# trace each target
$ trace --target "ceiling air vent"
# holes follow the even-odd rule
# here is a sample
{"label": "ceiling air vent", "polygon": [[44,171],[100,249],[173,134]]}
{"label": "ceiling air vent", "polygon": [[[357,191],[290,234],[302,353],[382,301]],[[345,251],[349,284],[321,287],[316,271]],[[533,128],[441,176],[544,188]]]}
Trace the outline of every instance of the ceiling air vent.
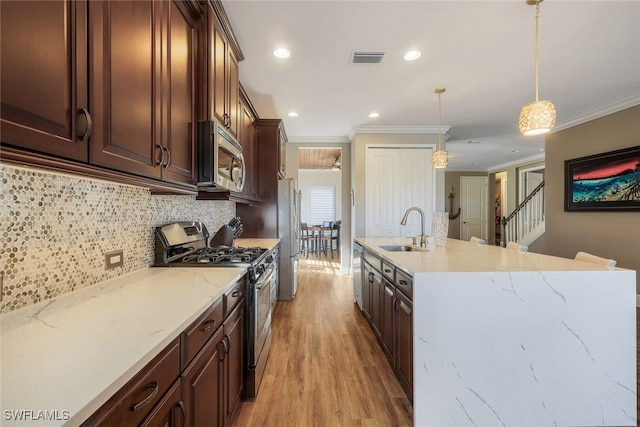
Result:
{"label": "ceiling air vent", "polygon": [[362,52],[354,51],[351,59],[351,63],[381,63],[384,56],[384,52]]}

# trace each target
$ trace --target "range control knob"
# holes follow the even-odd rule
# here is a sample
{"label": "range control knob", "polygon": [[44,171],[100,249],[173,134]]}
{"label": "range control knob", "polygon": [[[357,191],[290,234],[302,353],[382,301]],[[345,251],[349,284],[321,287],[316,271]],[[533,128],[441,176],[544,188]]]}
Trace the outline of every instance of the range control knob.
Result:
{"label": "range control knob", "polygon": [[257,271],[258,275],[262,275],[265,271],[265,267],[264,265],[260,265],[257,267]]}
{"label": "range control knob", "polygon": [[274,259],[272,255],[268,255],[266,258],[266,262],[270,264],[271,263],[272,263]]}

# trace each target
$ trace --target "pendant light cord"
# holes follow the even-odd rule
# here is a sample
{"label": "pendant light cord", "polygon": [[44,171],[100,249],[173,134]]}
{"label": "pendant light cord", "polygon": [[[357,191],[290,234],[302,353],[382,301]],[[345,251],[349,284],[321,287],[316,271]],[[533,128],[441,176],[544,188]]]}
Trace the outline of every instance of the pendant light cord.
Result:
{"label": "pendant light cord", "polygon": [[538,73],[539,65],[539,25],[540,5],[540,1],[538,0],[536,2],[536,28],[535,51],[535,101],[537,102],[539,99],[539,88],[538,83],[539,77]]}
{"label": "pendant light cord", "polygon": [[438,109],[439,113],[438,128],[439,141],[438,142],[438,150],[444,150],[443,144],[442,143],[441,122],[441,93],[439,93],[438,96]]}

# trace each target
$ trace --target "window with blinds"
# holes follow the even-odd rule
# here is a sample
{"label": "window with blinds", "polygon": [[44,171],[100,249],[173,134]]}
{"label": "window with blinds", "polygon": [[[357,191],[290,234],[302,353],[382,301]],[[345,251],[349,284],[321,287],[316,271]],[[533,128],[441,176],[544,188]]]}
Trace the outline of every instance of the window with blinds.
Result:
{"label": "window with blinds", "polygon": [[321,224],[325,221],[335,221],[335,186],[309,186],[309,224]]}

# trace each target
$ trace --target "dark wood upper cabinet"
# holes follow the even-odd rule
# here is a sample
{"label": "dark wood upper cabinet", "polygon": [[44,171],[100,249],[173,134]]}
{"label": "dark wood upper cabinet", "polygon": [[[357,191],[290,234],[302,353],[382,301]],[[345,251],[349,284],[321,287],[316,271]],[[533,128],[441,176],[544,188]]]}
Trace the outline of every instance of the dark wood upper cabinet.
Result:
{"label": "dark wood upper cabinet", "polygon": [[91,3],[89,22],[91,46],[90,67],[91,71],[90,92],[92,96],[91,109],[94,122],[94,130],[91,140],[90,163],[153,177],[160,177],[160,165],[166,155],[161,144],[161,89],[160,78],[162,54],[161,34],[155,23],[161,22],[161,11],[162,3],[149,1],[130,1],[122,2],[96,1]]}
{"label": "dark wood upper cabinet", "polygon": [[209,119],[217,121],[228,130],[231,135],[237,137],[240,120],[239,75],[238,65],[239,59],[239,54],[235,52],[224,29],[225,28],[213,9],[209,8],[207,13],[209,42],[208,51],[208,61],[207,65],[209,94],[208,111]]}
{"label": "dark wood upper cabinet", "polygon": [[195,183],[194,131],[195,127],[195,107],[194,102],[197,35],[197,5],[178,1],[164,2],[143,1],[91,2],[89,24],[91,45],[90,68],[90,92],[92,96],[91,109],[94,125],[90,151],[90,163],[137,174],[189,183]]}
{"label": "dark wood upper cabinet", "polygon": [[0,4],[0,59],[2,66],[0,96],[0,131],[2,143],[18,147],[75,160],[87,161],[89,128],[87,117],[88,100],[87,87],[87,1],[10,1],[2,0]]}

